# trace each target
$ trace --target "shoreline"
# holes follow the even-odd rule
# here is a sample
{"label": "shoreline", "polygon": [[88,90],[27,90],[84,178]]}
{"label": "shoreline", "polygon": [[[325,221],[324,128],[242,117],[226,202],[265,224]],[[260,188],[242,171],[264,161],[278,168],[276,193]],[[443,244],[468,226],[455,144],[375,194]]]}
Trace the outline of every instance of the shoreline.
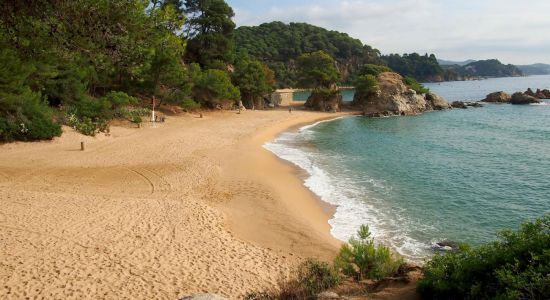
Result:
{"label": "shoreline", "polygon": [[[304,185],[305,171],[291,162],[283,159],[263,146],[285,132],[298,130],[302,127],[353,115],[353,111],[341,113],[323,113],[319,115],[314,114],[303,117],[293,118],[287,121],[258,130],[252,137],[247,138],[236,145],[234,149],[228,150],[233,157],[233,161],[226,161],[221,164],[222,172],[221,180],[226,181],[230,178],[239,178],[243,173],[254,178],[258,184],[269,190],[270,196],[266,198],[259,198],[237,197],[227,204],[219,206],[221,210],[229,216],[226,224],[233,234],[242,239],[266,248],[288,253],[292,256],[303,258],[316,258],[321,260],[330,261],[334,258],[343,242],[332,236],[329,221],[335,213],[336,206],[324,201]],[[231,184],[227,183],[220,188],[227,190],[236,189]],[[261,213],[263,211],[276,212],[280,215],[276,217]],[[251,212],[255,212],[253,219],[247,217]]]}
{"label": "shoreline", "polygon": [[[172,299],[203,292],[216,293],[234,298],[241,298],[249,292],[270,289],[291,272],[293,266],[304,258],[333,259],[341,243],[330,234],[331,207],[323,204],[303,183],[298,167],[281,159],[263,147],[264,143],[291,128],[353,113],[323,113],[304,111],[271,110],[267,111],[247,111],[242,114],[230,111],[204,113],[203,119],[191,113],[169,117],[167,122],[139,128],[111,126],[110,135],[84,136],[65,126],[63,136],[50,141],[0,145],[0,192],[3,196],[3,204],[0,208],[0,258],[3,262],[0,272],[0,298],[23,298],[27,297],[66,298],[83,297],[106,298],[149,298]],[[80,151],[81,141],[86,142],[86,151]]]}

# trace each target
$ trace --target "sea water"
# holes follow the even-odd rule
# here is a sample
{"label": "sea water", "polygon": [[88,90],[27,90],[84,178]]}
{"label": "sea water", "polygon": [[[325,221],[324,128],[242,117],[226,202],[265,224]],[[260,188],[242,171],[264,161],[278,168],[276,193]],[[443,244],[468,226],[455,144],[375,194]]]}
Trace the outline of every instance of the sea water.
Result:
{"label": "sea water", "polygon": [[[419,262],[433,254],[432,246],[436,241],[449,240],[476,245],[496,239],[495,233],[501,230],[517,228],[522,222],[534,219],[550,212],[550,103],[543,105],[516,106],[505,104],[486,104],[484,108],[458,109],[423,114],[418,116],[382,118],[347,117],[303,127],[298,131],[284,133],[265,147],[280,157],[297,165],[309,174],[304,184],[323,200],[337,206],[334,216],[329,222],[336,238],[346,240],[353,235],[361,224],[368,224],[377,242],[387,244],[410,260]],[[428,85],[431,90],[451,100],[464,100],[481,99],[490,92],[501,90],[510,92],[532,88],[550,88],[550,75],[531,77],[495,79],[471,82],[448,82]]]}

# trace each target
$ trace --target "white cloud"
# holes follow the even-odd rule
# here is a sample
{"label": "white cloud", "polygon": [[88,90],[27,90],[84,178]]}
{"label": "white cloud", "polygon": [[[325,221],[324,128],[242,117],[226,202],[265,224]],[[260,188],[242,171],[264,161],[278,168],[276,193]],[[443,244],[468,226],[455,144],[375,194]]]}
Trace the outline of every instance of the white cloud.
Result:
{"label": "white cloud", "polygon": [[245,7],[236,7],[236,21],[238,25],[254,25],[275,20],[287,22],[305,22],[331,29],[345,32],[379,49],[384,53],[425,52],[435,53],[438,57],[458,60],[472,58],[477,59],[498,58],[507,63],[517,63],[550,62],[550,18],[547,14],[550,10],[550,1],[534,0],[521,1],[511,0],[378,0],[351,1],[318,2],[314,4],[275,6],[261,12],[250,10]]}

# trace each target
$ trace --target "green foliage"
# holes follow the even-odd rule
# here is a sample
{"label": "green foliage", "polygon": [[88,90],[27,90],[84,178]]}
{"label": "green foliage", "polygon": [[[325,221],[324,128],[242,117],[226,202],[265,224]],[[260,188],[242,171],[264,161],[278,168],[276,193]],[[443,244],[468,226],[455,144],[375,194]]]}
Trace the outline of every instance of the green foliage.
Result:
{"label": "green foliage", "polygon": [[199,63],[202,67],[211,68],[215,68],[221,64],[226,65],[233,61],[234,49],[233,32],[235,28],[235,24],[232,20],[234,13],[231,7],[223,0],[212,0],[208,1],[198,0],[185,0],[186,13],[190,16],[187,24],[188,40],[187,50],[185,54],[186,61]]}
{"label": "green foliage", "polygon": [[0,49],[0,142],[8,142],[16,140],[27,141],[46,139],[50,139],[61,134],[61,127],[54,123],[51,111],[47,105],[43,100],[40,93],[32,91],[27,84],[29,78],[34,70],[33,66],[23,62],[17,57],[16,52],[8,49]]}
{"label": "green foliage", "polygon": [[270,69],[274,70],[278,87],[297,87],[297,74],[296,61],[301,55],[322,50],[334,58],[343,76],[343,82],[350,83],[354,75],[362,65],[369,63],[381,65],[380,52],[367,45],[363,45],[361,41],[350,37],[345,33],[331,31],[305,23],[293,23],[287,24],[280,22],[263,23],[258,26],[241,26],[235,30],[235,37],[237,53],[246,53],[254,59],[260,60],[268,65]]}
{"label": "green foliage", "polygon": [[393,54],[382,56],[382,58],[389,68],[405,77],[409,76],[424,81],[429,81],[443,79],[444,71],[439,64],[435,55],[431,54],[420,55],[417,53],[412,53],[410,54],[403,54],[402,56],[398,54]]}
{"label": "green foliage", "polygon": [[403,262],[401,258],[394,258],[389,248],[382,245],[375,245],[373,239],[371,238],[368,226],[362,225],[358,231],[357,238],[352,237],[347,244],[342,247],[335,261],[335,265],[345,274],[353,277],[360,281],[367,278],[379,279],[390,275],[396,273],[399,267]]}
{"label": "green foliage", "polygon": [[298,70],[299,86],[303,88],[331,88],[340,80],[340,75],[336,67],[334,59],[330,55],[323,51],[317,51],[317,52],[302,54],[298,59]]}
{"label": "green foliage", "polygon": [[425,94],[430,92],[430,90],[417,81],[415,78],[409,77],[408,76],[403,78],[403,83],[415,91],[419,94]]}
{"label": "green foliage", "polygon": [[379,90],[379,87],[377,79],[374,75],[369,74],[367,75],[362,75],[358,77],[355,83],[356,93],[358,95],[357,98],[364,99],[376,94]]}
{"label": "green foliage", "polygon": [[298,266],[294,271],[290,279],[283,280],[279,284],[279,290],[269,293],[265,292],[248,294],[244,299],[255,300],[262,300],[275,299],[280,300],[289,299],[315,299],[318,294],[339,284],[341,280],[340,275],[334,267],[327,263],[314,260],[307,260]]}
{"label": "green foliage", "polygon": [[465,248],[460,251],[436,256],[424,267],[424,278],[418,283],[418,290],[427,299],[550,299],[550,214],[546,216],[533,222],[524,223],[518,231],[504,231],[500,233],[497,241],[474,248]]}
{"label": "green foliage", "polygon": [[273,92],[274,90],[274,83],[273,72],[264,64],[256,60],[252,60],[247,57],[242,57],[237,63],[235,67],[235,71],[232,75],[233,82],[239,89],[243,100],[245,100],[245,105],[249,108],[255,107],[259,108],[263,108],[263,97]]}
{"label": "green foliage", "polygon": [[359,76],[371,75],[375,77],[382,73],[387,72],[393,72],[391,71],[393,70],[386,66],[381,65],[367,64],[362,66],[358,73]]}
{"label": "green foliage", "polygon": [[218,106],[223,106],[229,103],[234,103],[240,99],[240,91],[232,84],[229,76],[225,71],[210,69],[202,72],[198,77],[195,84],[192,89],[192,93],[195,99],[202,105],[206,107],[214,108]]}

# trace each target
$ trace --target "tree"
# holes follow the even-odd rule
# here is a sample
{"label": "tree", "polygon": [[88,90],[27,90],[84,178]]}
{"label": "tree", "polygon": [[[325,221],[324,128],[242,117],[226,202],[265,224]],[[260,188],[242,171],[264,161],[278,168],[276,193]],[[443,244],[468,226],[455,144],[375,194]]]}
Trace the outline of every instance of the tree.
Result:
{"label": "tree", "polygon": [[188,42],[185,58],[187,62],[197,62],[203,67],[226,65],[233,61],[234,49],[233,32],[235,28],[235,24],[232,20],[234,13],[231,7],[223,0],[185,0],[185,11],[189,18],[186,29]]}
{"label": "tree", "polygon": [[212,108],[220,107],[223,108],[227,108],[240,99],[240,91],[231,83],[229,75],[223,71],[214,69],[210,69],[202,72],[198,77],[195,84],[192,89],[192,93],[195,99],[198,100],[201,105]]}
{"label": "tree", "polygon": [[301,55],[298,59],[298,67],[299,71],[298,76],[300,86],[304,88],[323,89],[333,89],[340,78],[340,75],[336,67],[334,59],[330,55],[323,51],[315,52]]}
{"label": "tree", "polygon": [[263,108],[263,97],[274,91],[274,76],[272,71],[264,64],[256,60],[252,60],[246,57],[238,61],[235,67],[235,71],[232,76],[234,84],[239,88],[242,99],[245,100],[245,105],[249,108]]}

